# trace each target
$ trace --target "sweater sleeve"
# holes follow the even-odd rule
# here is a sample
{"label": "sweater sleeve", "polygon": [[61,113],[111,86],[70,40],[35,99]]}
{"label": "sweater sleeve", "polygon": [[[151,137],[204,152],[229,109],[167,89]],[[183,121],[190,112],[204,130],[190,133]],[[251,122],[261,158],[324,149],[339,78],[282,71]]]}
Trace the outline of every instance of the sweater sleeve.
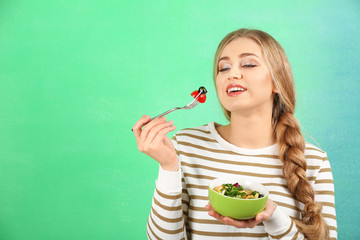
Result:
{"label": "sweater sleeve", "polygon": [[262,222],[264,223],[265,230],[268,234],[268,238],[271,239],[304,239],[304,235],[299,231],[295,223],[290,217],[283,213],[279,207],[276,207],[276,208],[271,218],[266,221]]}
{"label": "sweater sleeve", "polygon": [[148,219],[147,230],[148,239],[187,239],[185,223],[189,199],[188,195],[183,185],[185,186],[183,181],[181,168],[176,172],[167,171],[161,168],[160,166],[152,203],[150,214]]}
{"label": "sweater sleeve", "polygon": [[322,204],[322,216],[328,226],[329,230],[329,240],[333,240],[337,239],[337,226],[335,205],[334,182],[329,160],[325,154],[317,177],[315,181],[314,187],[315,195],[315,201]]}

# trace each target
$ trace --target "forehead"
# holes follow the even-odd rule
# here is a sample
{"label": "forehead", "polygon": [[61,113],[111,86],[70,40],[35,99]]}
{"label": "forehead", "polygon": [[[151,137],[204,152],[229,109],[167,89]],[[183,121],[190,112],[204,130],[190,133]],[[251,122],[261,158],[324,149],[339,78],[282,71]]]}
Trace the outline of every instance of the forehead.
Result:
{"label": "forehead", "polygon": [[262,51],[260,47],[254,40],[246,38],[237,38],[226,45],[222,52],[220,56],[220,58],[224,57],[237,58],[240,54],[245,53],[252,53],[256,55],[260,58],[262,59],[263,57]]}

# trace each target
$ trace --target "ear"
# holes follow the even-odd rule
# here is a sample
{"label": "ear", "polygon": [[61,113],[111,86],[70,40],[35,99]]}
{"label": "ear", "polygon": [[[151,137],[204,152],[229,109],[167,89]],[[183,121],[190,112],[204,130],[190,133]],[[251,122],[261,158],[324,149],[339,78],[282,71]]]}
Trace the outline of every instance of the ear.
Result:
{"label": "ear", "polygon": [[274,82],[273,83],[273,92],[275,93],[279,93],[279,91]]}

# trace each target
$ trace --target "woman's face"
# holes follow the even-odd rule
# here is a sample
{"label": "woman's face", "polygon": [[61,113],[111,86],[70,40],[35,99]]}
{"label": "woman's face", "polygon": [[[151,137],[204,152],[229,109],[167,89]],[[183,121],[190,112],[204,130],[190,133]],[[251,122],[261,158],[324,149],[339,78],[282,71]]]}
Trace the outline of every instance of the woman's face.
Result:
{"label": "woman's face", "polygon": [[226,110],[230,111],[232,115],[237,112],[242,112],[251,110],[260,111],[264,110],[268,111],[272,109],[274,87],[269,69],[266,63],[259,45],[253,40],[245,38],[238,38],[226,45],[219,59],[218,66],[218,73],[216,79],[216,86],[219,99],[221,103]]}

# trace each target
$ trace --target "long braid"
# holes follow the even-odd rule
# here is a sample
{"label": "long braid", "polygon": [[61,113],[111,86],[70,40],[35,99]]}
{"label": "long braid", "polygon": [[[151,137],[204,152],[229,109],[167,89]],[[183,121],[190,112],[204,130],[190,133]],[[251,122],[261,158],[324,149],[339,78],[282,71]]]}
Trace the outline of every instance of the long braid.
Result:
{"label": "long braid", "polygon": [[301,133],[299,125],[292,112],[283,112],[278,120],[275,131],[277,141],[279,145],[279,156],[283,164],[283,175],[287,182],[287,186],[289,190],[296,198],[298,200],[305,204],[303,212],[303,221],[295,220],[297,226],[309,240],[328,239],[328,231],[327,226],[321,215],[321,204],[314,202],[314,190],[308,181],[306,173],[307,165],[304,154],[305,146],[305,141]]}

